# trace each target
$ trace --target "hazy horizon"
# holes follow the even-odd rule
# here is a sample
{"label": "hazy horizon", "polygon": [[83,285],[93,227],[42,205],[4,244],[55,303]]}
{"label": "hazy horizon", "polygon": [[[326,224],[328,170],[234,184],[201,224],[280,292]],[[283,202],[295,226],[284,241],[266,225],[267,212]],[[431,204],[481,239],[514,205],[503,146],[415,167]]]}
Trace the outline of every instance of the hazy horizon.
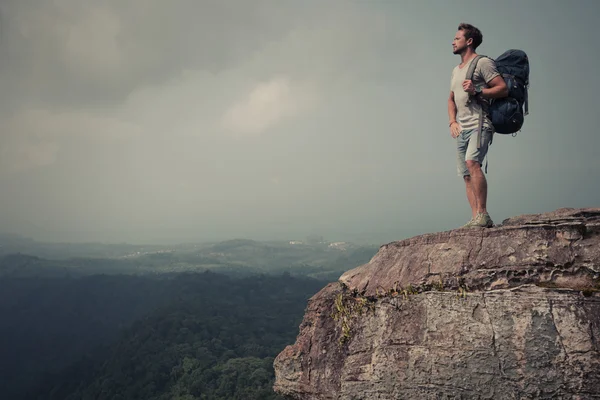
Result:
{"label": "hazy horizon", "polygon": [[530,113],[517,137],[496,135],[489,154],[489,213],[496,223],[516,215],[551,211],[563,207],[600,207],[600,158],[595,106],[600,88],[595,71],[600,59],[595,38],[600,37],[600,3],[592,1],[470,1],[440,2],[336,1],[322,2],[138,0],[95,2],[91,0],[4,0],[0,6],[0,226],[0,230],[44,242],[162,244],[217,241],[238,238],[261,240],[300,239],[316,234],[330,240],[383,243],[424,233],[458,228],[471,217],[462,181],[456,174],[455,147],[448,130],[447,103],[451,70],[461,60],[452,53],[451,43],[460,22],[469,22],[483,30],[483,43],[477,52],[494,57],[511,48],[525,49],[531,62]]}

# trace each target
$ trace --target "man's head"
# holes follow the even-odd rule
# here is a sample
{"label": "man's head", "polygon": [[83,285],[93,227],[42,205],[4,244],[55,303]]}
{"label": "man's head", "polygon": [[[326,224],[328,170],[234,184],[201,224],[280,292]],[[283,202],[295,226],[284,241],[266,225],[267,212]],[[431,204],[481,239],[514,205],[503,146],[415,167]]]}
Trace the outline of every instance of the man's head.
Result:
{"label": "man's head", "polygon": [[469,47],[474,51],[482,42],[482,34],[480,30],[472,25],[466,23],[462,23],[458,25],[458,30],[453,41],[453,54],[461,54],[465,52]]}

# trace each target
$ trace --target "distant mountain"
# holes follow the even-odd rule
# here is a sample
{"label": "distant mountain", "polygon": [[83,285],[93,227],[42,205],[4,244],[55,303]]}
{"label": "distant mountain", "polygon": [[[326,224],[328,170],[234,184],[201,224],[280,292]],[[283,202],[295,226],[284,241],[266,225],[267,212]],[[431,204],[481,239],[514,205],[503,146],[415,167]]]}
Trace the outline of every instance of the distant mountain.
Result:
{"label": "distant mountain", "polygon": [[[261,242],[243,239],[237,239],[209,245],[182,245],[178,247],[166,247],[142,248],[117,257],[110,256],[110,252],[105,257],[89,256],[81,256],[65,258],[49,258],[34,254],[19,252],[0,255],[0,276],[23,277],[49,277],[80,276],[98,274],[149,274],[212,270],[231,275],[239,276],[260,273],[279,274],[286,271],[294,275],[312,276],[321,279],[335,279],[345,271],[368,262],[377,251],[377,246],[358,246],[351,243],[322,243],[310,245],[285,242]],[[73,253],[83,253],[82,249]]]}

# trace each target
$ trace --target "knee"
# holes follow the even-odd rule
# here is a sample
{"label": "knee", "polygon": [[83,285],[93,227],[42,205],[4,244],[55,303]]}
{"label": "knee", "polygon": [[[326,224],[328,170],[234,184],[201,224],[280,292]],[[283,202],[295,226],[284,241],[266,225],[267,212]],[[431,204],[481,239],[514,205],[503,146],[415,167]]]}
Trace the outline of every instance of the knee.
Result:
{"label": "knee", "polygon": [[475,173],[482,169],[478,161],[472,160],[467,160],[466,163],[468,169],[471,175],[473,175],[474,171]]}

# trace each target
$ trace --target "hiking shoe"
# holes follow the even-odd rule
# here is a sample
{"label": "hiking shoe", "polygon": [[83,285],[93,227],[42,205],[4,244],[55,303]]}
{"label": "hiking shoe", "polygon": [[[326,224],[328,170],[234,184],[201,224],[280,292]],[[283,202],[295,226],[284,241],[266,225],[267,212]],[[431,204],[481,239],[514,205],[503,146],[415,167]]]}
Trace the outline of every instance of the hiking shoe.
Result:
{"label": "hiking shoe", "polygon": [[474,226],[475,220],[477,218],[473,217],[464,225],[460,227],[463,228],[469,228]]}
{"label": "hiking shoe", "polygon": [[493,227],[493,222],[491,218],[487,212],[483,213],[478,213],[473,222],[472,226],[488,228]]}

